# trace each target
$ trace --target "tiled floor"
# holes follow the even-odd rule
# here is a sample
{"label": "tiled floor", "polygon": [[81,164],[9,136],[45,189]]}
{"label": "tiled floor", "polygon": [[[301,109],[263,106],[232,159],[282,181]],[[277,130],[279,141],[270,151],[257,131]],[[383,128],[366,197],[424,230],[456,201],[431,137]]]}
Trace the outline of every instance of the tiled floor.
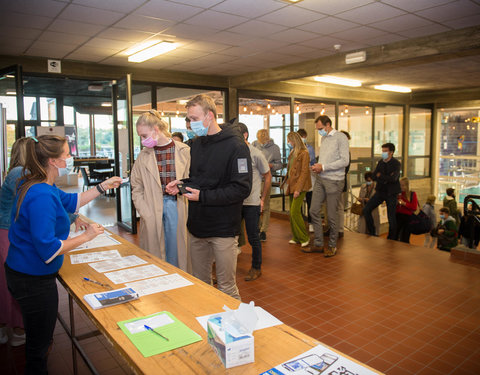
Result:
{"label": "tiled floor", "polygon": [[[255,282],[245,282],[243,278],[250,266],[250,246],[244,246],[238,260],[238,284],[244,302],[252,300],[286,323],[339,350],[387,374],[480,374],[480,269],[478,265],[452,260],[448,253],[347,232],[339,244],[340,249],[336,257],[326,259],[320,254],[303,254],[298,246],[288,244],[290,233],[288,221],[272,218],[267,240],[263,245],[263,275]],[[83,341],[100,373],[109,375],[130,373],[128,366],[114,351],[106,339],[100,336]],[[61,326],[57,325],[54,348],[50,356],[50,375],[71,375],[71,351],[68,339]],[[0,374],[21,374],[23,367],[23,349],[1,345],[0,350]],[[87,318],[77,310],[77,323],[80,334],[93,328]],[[68,317],[66,292],[60,287],[62,316]],[[89,374],[84,364],[79,360],[80,374]],[[423,244],[423,238],[419,236],[411,239],[414,244]],[[138,241],[136,236],[125,235],[132,242]],[[110,230],[119,231],[114,225]]]}

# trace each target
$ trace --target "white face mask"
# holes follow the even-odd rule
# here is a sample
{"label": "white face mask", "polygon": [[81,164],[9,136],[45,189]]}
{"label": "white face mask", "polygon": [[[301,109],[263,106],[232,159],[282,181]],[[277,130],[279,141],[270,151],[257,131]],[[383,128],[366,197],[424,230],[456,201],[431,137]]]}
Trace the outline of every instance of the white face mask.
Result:
{"label": "white face mask", "polygon": [[73,157],[68,157],[70,158],[63,159],[66,163],[66,167],[62,168],[55,166],[57,167],[59,176],[65,176],[69,174],[73,169],[74,165],[74,161]]}

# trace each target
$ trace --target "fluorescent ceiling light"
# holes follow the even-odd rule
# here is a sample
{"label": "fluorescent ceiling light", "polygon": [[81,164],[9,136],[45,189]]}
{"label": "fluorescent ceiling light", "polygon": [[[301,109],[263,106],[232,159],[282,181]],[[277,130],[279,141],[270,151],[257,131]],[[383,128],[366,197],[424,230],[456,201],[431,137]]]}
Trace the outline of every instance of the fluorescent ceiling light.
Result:
{"label": "fluorescent ceiling light", "polygon": [[100,106],[105,107],[110,107],[113,105],[109,102],[104,102],[100,104],[102,105]]}
{"label": "fluorescent ceiling light", "polygon": [[291,3],[297,3],[302,1],[304,0],[283,0],[284,2]]}
{"label": "fluorescent ceiling light", "polygon": [[361,81],[350,79],[332,76],[316,76],[315,75],[314,80],[319,82],[328,83],[347,86],[352,87],[358,87],[362,86],[362,85]]}
{"label": "fluorescent ceiling light", "polygon": [[129,56],[141,51],[156,44],[161,42],[161,40],[155,39],[151,39],[135,45],[125,51],[125,55]]}
{"label": "fluorescent ceiling light", "polygon": [[177,45],[172,42],[161,42],[150,47],[140,51],[128,57],[128,62],[134,62],[139,63],[168,52],[176,49]]}
{"label": "fluorescent ceiling light", "polygon": [[6,95],[13,95],[11,96],[16,95],[16,91],[8,90],[6,91]]}
{"label": "fluorescent ceiling light", "polygon": [[412,90],[410,88],[402,86],[399,86],[384,84],[382,85],[375,85],[374,88],[378,90],[388,91],[395,92],[406,93],[410,93]]}

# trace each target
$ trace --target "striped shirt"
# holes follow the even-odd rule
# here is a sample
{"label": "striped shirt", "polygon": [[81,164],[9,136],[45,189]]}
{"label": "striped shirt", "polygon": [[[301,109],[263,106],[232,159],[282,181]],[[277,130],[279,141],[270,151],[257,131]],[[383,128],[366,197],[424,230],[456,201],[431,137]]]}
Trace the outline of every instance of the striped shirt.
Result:
{"label": "striped shirt", "polygon": [[165,189],[167,184],[176,179],[175,162],[175,143],[172,141],[166,145],[154,147],[155,154],[162,188],[163,194],[165,194]]}

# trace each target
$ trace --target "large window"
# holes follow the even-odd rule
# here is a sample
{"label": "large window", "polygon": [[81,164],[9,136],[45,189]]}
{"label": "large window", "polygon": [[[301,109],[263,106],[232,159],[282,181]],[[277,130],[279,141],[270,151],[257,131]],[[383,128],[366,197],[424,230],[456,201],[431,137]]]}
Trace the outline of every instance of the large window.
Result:
{"label": "large window", "polygon": [[439,112],[438,117],[440,129],[439,145],[440,147],[440,155],[438,167],[439,172],[438,179],[438,198],[443,199],[446,188],[451,187],[456,188],[458,200],[463,203],[464,197],[469,194],[480,194],[480,158],[479,133],[480,109],[446,109]]}
{"label": "large window", "polygon": [[249,141],[253,143],[256,139],[256,133],[261,129],[268,129],[270,137],[279,147],[285,163],[286,156],[286,136],[290,130],[290,101],[286,99],[266,97],[239,97],[239,121],[244,122],[249,129]]}
{"label": "large window", "polygon": [[338,130],[345,131],[350,135],[350,153],[351,157],[350,174],[350,184],[354,186],[359,185],[364,182],[363,176],[366,171],[370,171],[374,167],[372,164],[372,108],[368,106],[361,106],[341,104],[339,108],[338,126]]}
{"label": "large window", "polygon": [[408,164],[408,178],[420,178],[430,176],[430,165],[431,143],[431,121],[432,113],[431,109],[410,107],[409,125]]}
{"label": "large window", "polygon": [[403,107],[399,106],[392,106],[389,105],[385,106],[375,106],[375,121],[374,154],[377,158],[381,156],[381,145],[387,143],[393,143],[395,146],[395,157],[401,159],[402,154],[403,136]]}

